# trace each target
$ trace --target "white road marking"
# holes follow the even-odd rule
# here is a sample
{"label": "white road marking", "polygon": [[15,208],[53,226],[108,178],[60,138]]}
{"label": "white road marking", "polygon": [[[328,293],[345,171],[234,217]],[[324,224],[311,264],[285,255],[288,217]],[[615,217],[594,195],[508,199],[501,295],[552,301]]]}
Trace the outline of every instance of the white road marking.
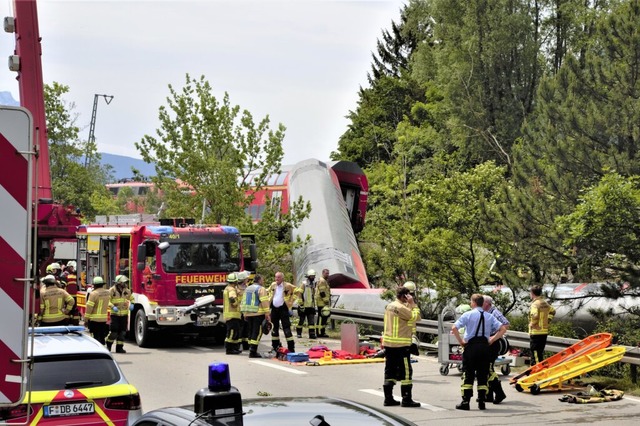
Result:
{"label": "white road marking", "polygon": [[[448,411],[447,409],[439,407],[424,403],[421,402],[421,407],[434,412]],[[381,391],[376,390],[372,389],[360,389],[359,391],[377,396],[384,398],[384,393]],[[401,399],[399,398],[396,396],[397,399]],[[419,402],[421,401],[416,401]]]}
{"label": "white road marking", "polygon": [[625,395],[623,398],[625,400],[629,400],[635,402],[640,403],[640,399],[632,398]]}
{"label": "white road marking", "polygon": [[249,361],[252,363],[258,364],[264,366],[276,369],[294,374],[303,375],[309,374],[306,372],[302,371],[291,368],[281,366],[276,364],[272,362],[258,361]]}

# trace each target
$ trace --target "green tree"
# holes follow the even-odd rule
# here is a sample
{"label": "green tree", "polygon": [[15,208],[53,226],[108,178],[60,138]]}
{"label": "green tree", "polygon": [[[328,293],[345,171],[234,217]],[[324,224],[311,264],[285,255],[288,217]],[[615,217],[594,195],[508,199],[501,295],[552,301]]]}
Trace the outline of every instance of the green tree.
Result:
{"label": "green tree", "polygon": [[620,280],[631,281],[635,286],[640,284],[638,268],[636,266],[640,260],[640,225],[637,219],[638,211],[640,211],[640,177],[625,178],[616,173],[611,173],[606,175],[580,198],[580,202],[570,214],[558,217],[557,222],[564,236],[565,249],[573,255],[579,268],[584,271],[579,275],[608,280]]}
{"label": "green tree", "polygon": [[156,131],[157,138],[147,135],[135,145],[146,162],[155,164],[157,176],[153,179],[157,186],[165,193],[168,215],[201,218],[204,210],[204,222],[227,224],[236,222],[244,217],[246,208],[252,200],[251,192],[260,190],[265,183],[268,176],[279,172],[283,152],[282,145],[285,129],[281,123],[275,131],[270,129],[270,121],[268,115],[256,124],[251,113],[231,104],[227,92],[220,103],[212,93],[212,87],[203,76],[198,80],[192,79],[187,73],[185,86],[179,90],[170,85],[166,105],[159,108],[160,127]]}
{"label": "green tree", "polygon": [[99,154],[91,149],[86,142],[79,139],[79,129],[76,124],[77,116],[73,114],[75,105],[66,101],[63,96],[69,92],[69,87],[55,82],[51,85],[45,85],[44,90],[45,106],[49,146],[53,199],[75,206],[80,209],[86,219],[92,220],[96,213],[105,213],[99,209],[105,208],[108,210],[114,206],[108,207],[111,196],[108,190],[104,186],[111,176],[111,168],[94,164],[89,170],[80,163],[85,154],[100,159]]}
{"label": "green tree", "polygon": [[170,95],[167,99],[167,105],[159,108],[160,127],[156,132],[157,138],[147,135],[135,145],[146,162],[155,164],[157,176],[153,180],[163,193],[166,205],[165,216],[203,217],[203,222],[238,226],[242,231],[256,233],[260,254],[259,272],[268,275],[290,264],[290,253],[305,241],[291,241],[289,230],[308,216],[311,206],[302,199],[294,200],[287,214],[279,214],[280,205],[274,210],[268,207],[259,223],[254,224],[246,212],[254,194],[265,186],[269,177],[280,172],[281,160],[283,155],[282,142],[286,128],[280,123],[276,131],[271,130],[268,116],[256,123],[248,110],[240,111],[240,107],[231,105],[228,93],[219,102],[212,93],[212,87],[203,76],[195,81],[187,73],[185,85],[180,91],[169,84]]}

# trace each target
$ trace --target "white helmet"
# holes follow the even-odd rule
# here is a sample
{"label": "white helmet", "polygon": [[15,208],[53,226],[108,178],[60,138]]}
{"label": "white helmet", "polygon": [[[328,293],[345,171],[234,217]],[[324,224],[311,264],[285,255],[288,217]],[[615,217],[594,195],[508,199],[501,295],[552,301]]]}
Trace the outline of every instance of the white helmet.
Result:
{"label": "white helmet", "polygon": [[117,275],[115,278],[115,283],[125,283],[129,281],[129,279],[124,275]]}
{"label": "white helmet", "polygon": [[316,274],[315,270],[311,269],[309,269],[306,274],[307,277],[314,276],[316,276]]}
{"label": "white helmet", "polygon": [[66,266],[69,267],[74,267],[72,268],[76,269],[77,265],[76,261],[72,260],[71,260],[67,262]]}
{"label": "white helmet", "polygon": [[415,283],[411,281],[408,281],[403,284],[403,287],[409,289],[410,292],[415,292],[416,290],[416,285]]}

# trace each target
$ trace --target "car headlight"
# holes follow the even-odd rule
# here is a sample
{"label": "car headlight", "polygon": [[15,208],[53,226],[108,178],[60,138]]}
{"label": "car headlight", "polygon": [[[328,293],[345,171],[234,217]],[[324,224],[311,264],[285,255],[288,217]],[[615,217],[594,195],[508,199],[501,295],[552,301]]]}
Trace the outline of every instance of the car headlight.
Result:
{"label": "car headlight", "polygon": [[178,320],[178,310],[175,308],[158,308],[156,311],[157,321],[166,322],[174,322]]}

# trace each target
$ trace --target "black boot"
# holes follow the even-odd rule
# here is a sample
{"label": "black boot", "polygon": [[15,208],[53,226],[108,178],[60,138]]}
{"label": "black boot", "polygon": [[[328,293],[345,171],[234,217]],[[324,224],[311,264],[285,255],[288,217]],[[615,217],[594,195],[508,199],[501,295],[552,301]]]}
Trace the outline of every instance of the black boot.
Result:
{"label": "black boot", "polygon": [[113,341],[106,341],[106,348],[107,348],[109,352],[111,352],[113,343]]}
{"label": "black boot", "polygon": [[493,404],[500,404],[505,398],[506,400],[506,395],[502,388],[500,381],[496,381],[495,383],[494,390],[495,396],[493,399]]}
{"label": "black boot", "polygon": [[420,403],[412,400],[412,385],[402,385],[401,387],[402,403],[401,402],[402,407],[420,407],[421,405]]}
{"label": "black boot", "polygon": [[485,390],[478,390],[478,406],[479,410],[485,410],[486,407],[485,402],[486,395],[487,391]]}
{"label": "black boot", "polygon": [[126,351],[124,349],[122,344],[116,344],[116,353],[126,353]]}
{"label": "black boot", "polygon": [[384,406],[396,406],[400,405],[400,402],[394,399],[393,395],[393,391],[394,383],[392,382],[385,382],[383,386],[384,393],[385,397],[384,402]]}
{"label": "black boot", "polygon": [[469,398],[467,397],[463,397],[462,401],[458,404],[457,404],[455,408],[459,410],[470,410]]}

